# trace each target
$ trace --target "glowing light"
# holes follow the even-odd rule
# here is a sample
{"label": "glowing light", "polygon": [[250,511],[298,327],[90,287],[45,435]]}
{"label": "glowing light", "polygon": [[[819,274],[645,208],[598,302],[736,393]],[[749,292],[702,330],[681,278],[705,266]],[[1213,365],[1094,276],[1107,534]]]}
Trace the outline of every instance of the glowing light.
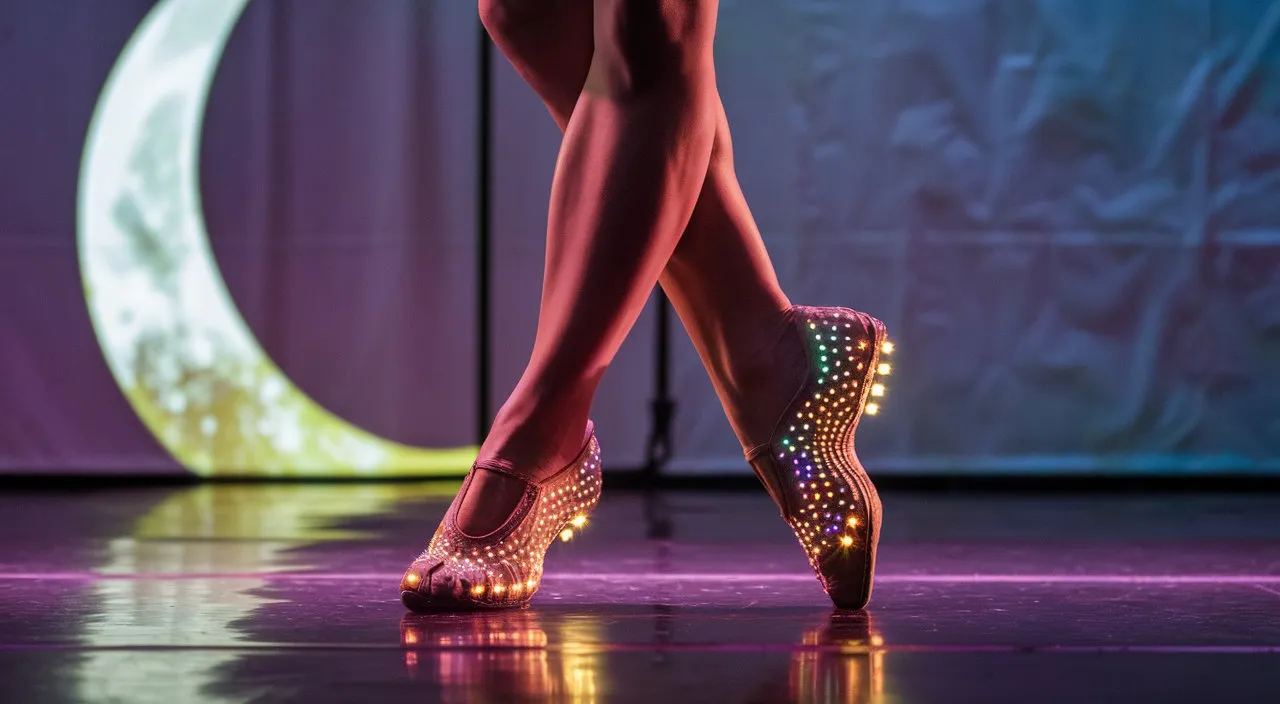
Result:
{"label": "glowing light", "polygon": [[778,458],[791,457],[791,466],[777,461],[778,479],[791,482],[802,501],[788,508],[786,517],[808,555],[811,566],[829,580],[835,575],[823,572],[832,566],[821,564],[822,556],[849,549],[872,550],[872,545],[859,543],[858,534],[862,520],[872,509],[869,497],[854,499],[851,494],[865,494],[850,475],[863,472],[851,456],[850,437],[860,414],[875,415],[880,411],[878,402],[863,403],[871,397],[883,397],[887,386],[874,382],[873,371],[890,372],[889,364],[871,363],[878,353],[893,350],[879,335],[883,327],[876,321],[871,336],[858,337],[847,329],[867,324],[864,318],[854,325],[849,314],[834,312],[821,314],[821,326],[807,320],[811,329],[838,331],[841,324],[845,329],[842,343],[836,335],[818,335],[807,341],[812,371],[806,387],[805,398],[789,409],[791,424],[785,437],[775,435],[774,442],[783,448]]}
{"label": "glowing light", "polygon": [[[488,575],[489,584],[470,589],[471,596],[492,606],[519,606],[532,597],[541,574],[546,551],[556,538],[567,541],[574,537],[574,530],[568,526],[584,526],[600,495],[601,480],[598,444],[593,434],[579,463],[542,484],[536,500],[520,511],[513,528],[503,534],[502,538],[479,543],[473,539],[469,542],[460,534],[454,520],[446,519],[425,552],[415,561],[411,569],[424,570],[424,565],[443,563],[445,573],[472,565],[482,568]],[[504,572],[501,583],[496,580]]]}
{"label": "glowing light", "polygon": [[891,354],[894,350],[894,344],[889,341],[885,341],[882,345],[881,349],[883,353],[887,354]]}
{"label": "glowing light", "polygon": [[414,585],[418,583],[421,577],[416,573],[411,573],[406,576],[405,581],[410,585]]}
{"label": "glowing light", "polygon": [[877,369],[877,373],[881,375],[888,375],[892,373],[892,368],[890,364],[886,363],[880,363]]}

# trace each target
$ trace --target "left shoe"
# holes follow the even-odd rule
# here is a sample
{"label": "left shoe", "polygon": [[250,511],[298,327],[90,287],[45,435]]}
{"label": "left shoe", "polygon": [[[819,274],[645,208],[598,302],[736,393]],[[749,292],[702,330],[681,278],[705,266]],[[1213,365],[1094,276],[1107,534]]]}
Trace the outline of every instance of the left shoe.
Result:
{"label": "left shoe", "polygon": [[[472,468],[427,548],[408,568],[400,584],[402,604],[416,612],[467,611],[521,607],[528,603],[540,586],[546,550],[558,538],[567,542],[584,526],[601,493],[602,481],[599,445],[592,427],[587,442],[575,460],[548,479],[532,482],[518,478],[526,484],[524,495],[511,515],[501,527],[487,536],[471,536],[462,532],[457,523],[457,511],[477,469]],[[441,572],[450,577],[451,589],[446,592],[433,592],[431,586],[434,577]]]}

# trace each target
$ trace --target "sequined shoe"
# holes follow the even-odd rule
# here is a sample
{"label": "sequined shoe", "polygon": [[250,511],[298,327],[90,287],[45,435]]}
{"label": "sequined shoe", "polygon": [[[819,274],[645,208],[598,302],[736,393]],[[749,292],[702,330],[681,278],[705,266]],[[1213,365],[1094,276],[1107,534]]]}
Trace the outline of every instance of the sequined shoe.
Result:
{"label": "sequined shoe", "polygon": [[[551,543],[558,538],[567,541],[586,524],[588,514],[597,503],[601,492],[600,450],[593,429],[589,429],[589,439],[575,460],[551,477],[539,482],[527,482],[524,494],[507,521],[491,534],[480,537],[467,536],[457,525],[457,511],[475,472],[469,474],[425,551],[411,564],[401,581],[401,600],[407,608],[419,612],[457,611],[519,607],[526,604],[538,589],[542,574],[544,556]],[[451,576],[451,593],[432,593],[431,583],[440,570]]]}
{"label": "sequined shoe", "polygon": [[881,504],[876,491],[854,452],[854,432],[863,413],[876,414],[885,388],[879,379],[891,373],[891,365],[880,358],[893,350],[881,321],[849,309],[796,307],[792,309],[808,354],[808,377],[778,422],[769,442],[749,450],[746,457],[798,538],[822,586],[838,608],[859,609],[869,603],[881,520]]}

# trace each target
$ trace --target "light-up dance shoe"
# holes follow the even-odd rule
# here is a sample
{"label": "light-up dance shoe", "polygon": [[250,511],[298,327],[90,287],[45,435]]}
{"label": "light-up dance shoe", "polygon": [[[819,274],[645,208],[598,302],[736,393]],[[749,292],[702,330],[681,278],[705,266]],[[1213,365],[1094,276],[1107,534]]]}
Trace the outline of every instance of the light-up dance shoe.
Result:
{"label": "light-up dance shoe", "polygon": [[878,495],[854,452],[855,431],[863,414],[877,414],[885,388],[881,380],[893,370],[886,356],[894,350],[881,321],[850,309],[797,307],[793,309],[794,323],[803,337],[808,358],[808,376],[780,418],[768,443],[750,449],[746,457],[796,535],[823,587],[838,608],[859,609],[868,603],[872,589],[882,510]]}
{"label": "light-up dance shoe", "polygon": [[587,443],[574,461],[548,479],[532,482],[517,476],[525,485],[524,495],[504,524],[488,535],[476,537],[464,534],[457,524],[457,512],[477,469],[472,468],[425,551],[409,566],[400,584],[402,603],[411,610],[421,612],[456,611],[519,607],[528,603],[541,582],[545,552],[557,538],[568,542],[586,523],[588,514],[598,502],[602,484],[599,446],[593,429],[589,429]]}

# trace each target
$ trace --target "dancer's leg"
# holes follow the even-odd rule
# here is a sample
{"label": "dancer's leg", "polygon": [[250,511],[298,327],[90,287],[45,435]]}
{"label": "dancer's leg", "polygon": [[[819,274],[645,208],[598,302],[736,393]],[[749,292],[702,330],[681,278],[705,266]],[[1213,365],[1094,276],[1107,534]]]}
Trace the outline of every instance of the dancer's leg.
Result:
{"label": "dancer's leg", "polygon": [[[799,342],[787,336],[786,312],[791,304],[779,286],[773,267],[743,195],[735,173],[729,125],[717,93],[715,138],[707,175],[688,226],[662,274],[661,282],[698,350],[726,412],[745,449],[772,430],[779,407],[787,402],[799,383],[802,373],[787,374],[785,359],[804,360]],[[480,0],[481,17],[495,42],[516,69],[542,99],[561,130],[569,123],[593,57],[592,0]]]}
{"label": "dancer's leg", "polygon": [[[841,308],[792,308],[781,291],[734,176],[727,123],[717,99],[715,141],[697,206],[661,278],[712,377],[727,414],[755,469],[798,538],[823,587],[839,608],[861,608],[870,597],[882,513],[880,502],[853,449],[854,433],[863,410],[874,414],[877,406],[867,400],[885,393],[879,378],[890,373],[890,364],[878,362],[880,352],[890,353],[883,324],[864,314]],[[487,13],[488,28],[517,68],[541,95],[558,122],[572,134],[580,107],[568,99],[587,71],[591,48],[574,27],[583,25],[586,4],[564,0],[488,0],[489,7],[516,11]]]}
{"label": "dancer's leg", "polygon": [[582,90],[568,120],[552,187],[542,299],[533,354],[516,388],[497,415],[494,426],[481,448],[479,468],[458,517],[462,530],[479,535],[497,527],[515,505],[523,486],[505,474],[483,471],[487,465],[535,479],[559,470],[581,450],[590,404],[600,378],[641,311],[689,221],[708,169],[715,133],[717,106],[712,50],[717,0],[594,0],[592,23],[594,50]]}

